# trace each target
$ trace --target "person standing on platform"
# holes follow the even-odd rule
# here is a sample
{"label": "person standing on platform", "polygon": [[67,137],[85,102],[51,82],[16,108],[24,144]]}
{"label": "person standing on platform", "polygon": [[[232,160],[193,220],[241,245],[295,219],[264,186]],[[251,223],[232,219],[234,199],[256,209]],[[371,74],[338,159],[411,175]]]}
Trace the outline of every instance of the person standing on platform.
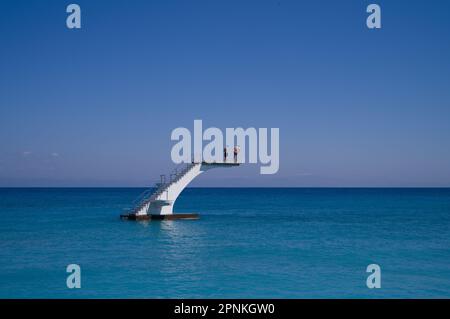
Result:
{"label": "person standing on platform", "polygon": [[224,147],[223,152],[224,164],[227,160],[227,155],[228,155],[227,151],[227,147]]}
{"label": "person standing on platform", "polygon": [[237,146],[235,146],[233,150],[234,158],[234,162],[237,163],[237,156],[239,152],[239,147]]}

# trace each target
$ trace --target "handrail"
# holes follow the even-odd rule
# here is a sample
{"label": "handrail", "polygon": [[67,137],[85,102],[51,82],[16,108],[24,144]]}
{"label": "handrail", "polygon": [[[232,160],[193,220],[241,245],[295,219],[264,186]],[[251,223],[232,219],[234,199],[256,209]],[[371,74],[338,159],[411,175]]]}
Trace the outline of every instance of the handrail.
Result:
{"label": "handrail", "polygon": [[133,206],[137,205],[148,195],[153,191],[153,188],[149,188],[149,189],[144,190],[132,203]]}
{"label": "handrail", "polygon": [[[180,180],[184,176],[194,167],[199,163],[193,163],[182,163],[176,166],[172,171],[170,175],[170,182],[159,183],[155,183],[156,187],[147,189],[138,196],[133,202],[134,209],[131,210],[136,213],[141,209],[147,204],[156,198],[165,191],[172,185]],[[172,175],[176,176],[172,179]],[[183,168],[180,170],[181,166]]]}

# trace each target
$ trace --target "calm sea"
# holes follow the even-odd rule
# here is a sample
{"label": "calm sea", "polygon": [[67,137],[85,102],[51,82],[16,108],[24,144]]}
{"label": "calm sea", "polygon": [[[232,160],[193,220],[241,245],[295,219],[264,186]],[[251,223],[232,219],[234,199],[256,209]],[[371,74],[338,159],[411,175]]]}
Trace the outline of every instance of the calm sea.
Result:
{"label": "calm sea", "polygon": [[[236,188],[230,189],[210,188],[185,190],[176,203],[175,212],[199,212],[202,219],[195,221],[135,222],[119,220],[119,215],[143,190],[130,188],[77,188],[73,189],[0,189],[0,298],[108,298],[112,297],[191,298],[351,298],[450,297],[450,189],[322,189]],[[81,289],[67,289],[66,284],[66,267],[69,263],[81,266]],[[373,262],[381,267],[381,289],[368,289],[366,267]]]}

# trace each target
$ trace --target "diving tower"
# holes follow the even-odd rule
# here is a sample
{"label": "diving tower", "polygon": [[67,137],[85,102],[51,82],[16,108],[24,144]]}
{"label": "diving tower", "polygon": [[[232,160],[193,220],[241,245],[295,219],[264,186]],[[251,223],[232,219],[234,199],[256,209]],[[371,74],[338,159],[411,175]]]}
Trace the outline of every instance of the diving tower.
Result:
{"label": "diving tower", "polygon": [[170,174],[168,182],[166,176],[162,174],[160,182],[156,183],[155,187],[144,192],[134,203],[134,208],[119,217],[123,219],[134,220],[163,220],[186,219],[198,219],[198,214],[177,214],[173,212],[173,207],[177,198],[188,185],[193,180],[202,173],[214,168],[219,168],[239,166],[238,162],[225,161],[223,162],[194,162],[186,164],[182,164],[182,167],[178,167]]}

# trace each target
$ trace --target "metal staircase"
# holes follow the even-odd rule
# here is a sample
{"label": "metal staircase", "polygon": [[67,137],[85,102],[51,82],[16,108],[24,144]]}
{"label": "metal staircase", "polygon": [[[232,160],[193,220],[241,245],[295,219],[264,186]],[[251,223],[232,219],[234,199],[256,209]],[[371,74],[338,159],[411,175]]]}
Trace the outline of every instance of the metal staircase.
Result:
{"label": "metal staircase", "polygon": [[169,182],[166,182],[165,175],[161,175],[161,179],[160,182],[155,183],[155,187],[146,190],[133,202],[131,211],[127,211],[127,213],[136,214],[142,213],[143,208],[147,211],[149,206],[152,204],[161,205],[168,205],[163,198],[161,198],[164,193],[169,191],[170,187],[178,182],[187,174],[197,165],[201,165],[201,163],[196,163],[192,162],[187,164],[181,164],[174,169],[170,175]]}

